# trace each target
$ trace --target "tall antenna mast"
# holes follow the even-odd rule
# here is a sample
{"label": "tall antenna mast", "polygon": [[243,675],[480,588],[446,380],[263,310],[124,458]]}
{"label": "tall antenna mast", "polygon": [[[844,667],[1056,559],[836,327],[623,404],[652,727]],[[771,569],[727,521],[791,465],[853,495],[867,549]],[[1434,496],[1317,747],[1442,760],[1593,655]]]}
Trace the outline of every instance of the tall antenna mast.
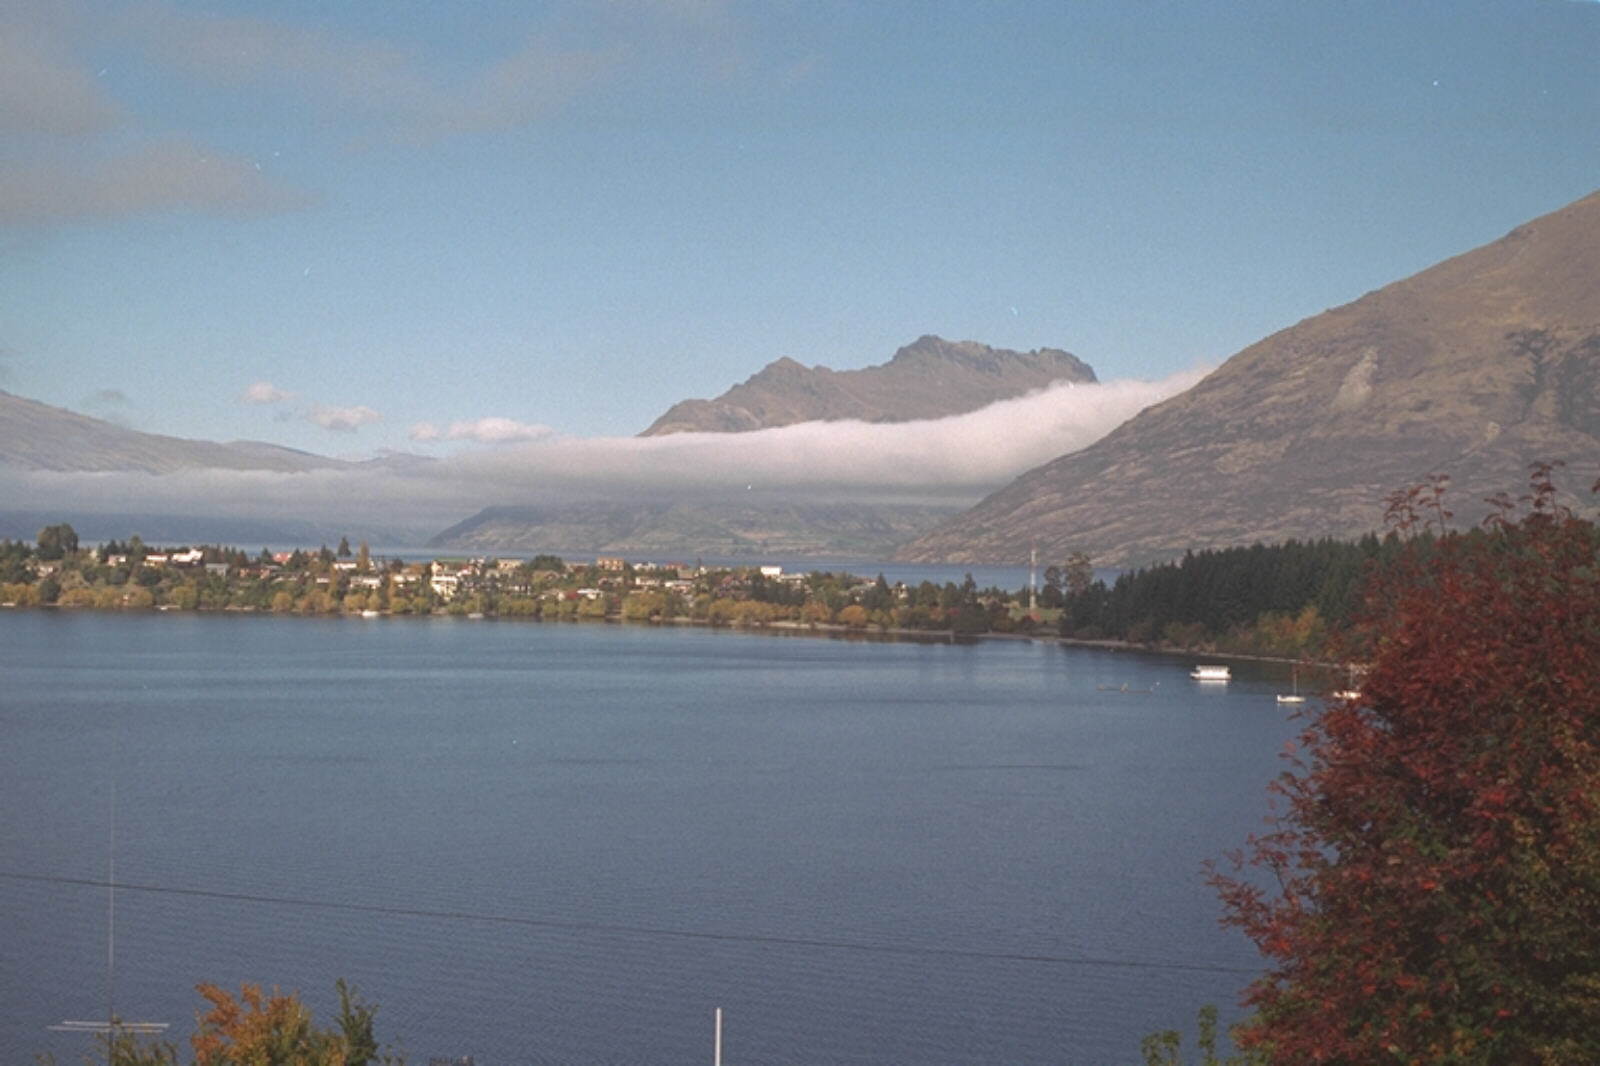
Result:
{"label": "tall antenna mast", "polygon": [[105,1034],[108,1065],[115,1051],[114,1043],[117,1031],[151,1034],[164,1032],[170,1023],[158,1022],[119,1022],[114,1010],[115,924],[115,857],[116,793],[114,776],[110,783],[110,829],[108,837],[108,935],[106,983],[107,1013],[105,1022],[66,1020],[48,1027],[51,1031]]}

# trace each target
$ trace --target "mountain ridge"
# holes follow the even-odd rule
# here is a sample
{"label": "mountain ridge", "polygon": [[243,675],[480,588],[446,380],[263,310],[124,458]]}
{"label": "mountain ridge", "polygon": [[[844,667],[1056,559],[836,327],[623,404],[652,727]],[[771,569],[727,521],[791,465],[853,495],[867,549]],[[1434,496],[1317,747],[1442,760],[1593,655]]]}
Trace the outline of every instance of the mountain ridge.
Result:
{"label": "mountain ridge", "polygon": [[691,399],[677,402],[639,436],[655,436],[678,432],[743,432],[810,421],[901,422],[960,414],[1061,381],[1090,384],[1097,380],[1092,367],[1061,349],[1041,348],[1023,352],[994,348],[975,341],[949,341],[928,333],[898,350],[887,363],[842,372],[825,366],[808,367],[787,356],[781,357],[713,400]]}
{"label": "mountain ridge", "polygon": [[138,431],[0,390],[0,462],[26,469],[57,472],[136,472],[158,474],[201,468],[290,472],[349,467],[354,464],[264,442],[238,441],[226,444]]}
{"label": "mountain ridge", "polygon": [[727,558],[786,557],[815,558],[884,558],[900,543],[949,516],[955,507],[917,504],[816,503],[772,498],[752,500],[648,501],[590,500],[548,505],[501,505],[488,507],[428,540],[427,548],[481,552],[512,551],[527,552],[580,550],[609,554]]}
{"label": "mountain ridge", "polygon": [[1478,501],[1494,493],[1522,491],[1530,462],[1557,459],[1573,465],[1585,488],[1600,469],[1600,192],[1511,230],[1500,238],[1270,335],[1239,352],[1190,390],[1141,412],[1095,444],[1034,469],[896,553],[907,561],[1014,562],[1037,548],[1051,557],[1082,549],[1107,566],[1169,559],[1192,547],[1216,547],[1322,536],[1353,537],[1380,528],[1386,494],[1439,472],[1452,476],[1451,498],[1468,522],[1484,513]]}

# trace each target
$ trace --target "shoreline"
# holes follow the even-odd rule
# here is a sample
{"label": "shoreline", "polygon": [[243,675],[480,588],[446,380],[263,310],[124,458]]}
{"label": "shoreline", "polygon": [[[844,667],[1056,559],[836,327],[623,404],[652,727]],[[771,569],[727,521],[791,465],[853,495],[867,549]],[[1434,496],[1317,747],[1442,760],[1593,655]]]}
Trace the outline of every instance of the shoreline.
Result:
{"label": "shoreline", "polygon": [[166,605],[144,608],[105,608],[51,604],[20,605],[0,602],[0,610],[103,614],[256,615],[268,617],[298,617],[362,621],[393,619],[446,619],[564,625],[587,624],[630,626],[686,626],[718,631],[949,644],[974,644],[986,641],[1017,641],[1054,643],[1066,647],[1180,656],[1202,656],[1219,660],[1278,664],[1336,671],[1346,669],[1346,664],[1248,653],[1139,643],[1109,639],[1085,639],[1059,636],[1048,631],[958,634],[951,630],[857,627],[833,623],[800,622],[786,620],[757,624],[717,624],[708,620],[682,617],[650,619],[624,619],[620,617],[547,619],[538,616],[458,615],[436,609],[425,614],[381,612],[374,617],[342,611],[309,613],[263,610],[253,607],[193,608],[185,610]]}

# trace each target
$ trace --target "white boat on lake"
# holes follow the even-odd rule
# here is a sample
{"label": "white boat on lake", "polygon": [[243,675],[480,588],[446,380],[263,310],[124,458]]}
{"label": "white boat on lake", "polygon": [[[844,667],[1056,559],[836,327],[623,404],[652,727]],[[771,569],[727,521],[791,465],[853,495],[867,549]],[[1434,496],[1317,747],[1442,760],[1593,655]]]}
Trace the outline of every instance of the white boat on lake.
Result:
{"label": "white boat on lake", "polygon": [[1225,683],[1231,680],[1231,669],[1224,665],[1196,665],[1191,672],[1191,676],[1194,680],[1204,682],[1221,682]]}

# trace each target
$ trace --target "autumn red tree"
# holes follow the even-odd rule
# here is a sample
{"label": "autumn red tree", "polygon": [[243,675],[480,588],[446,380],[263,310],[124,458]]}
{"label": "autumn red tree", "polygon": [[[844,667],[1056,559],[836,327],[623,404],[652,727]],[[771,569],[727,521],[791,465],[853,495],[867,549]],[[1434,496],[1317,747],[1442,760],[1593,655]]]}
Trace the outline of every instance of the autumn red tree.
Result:
{"label": "autumn red tree", "polygon": [[295,995],[281,995],[275,988],[271,996],[264,996],[260,985],[244,984],[237,998],[230,992],[212,984],[200,984],[196,989],[212,1008],[198,1018],[198,1027],[191,1040],[197,1066],[298,1066],[329,1062],[334,1051],[331,1038],[313,1025],[311,1013]]}
{"label": "autumn red tree", "polygon": [[1486,526],[1465,534],[1417,535],[1421,526],[1444,522],[1442,478],[1390,500],[1397,536],[1408,539],[1396,560],[1372,578],[1358,638],[1367,664],[1358,697],[1329,704],[1307,729],[1292,768],[1274,784],[1277,808],[1269,831],[1251,840],[1230,874],[1213,873],[1230,923],[1242,929],[1269,961],[1269,971],[1245,993],[1252,1014],[1233,1038],[1271,1063],[1456,1063],[1531,1064],[1600,1063],[1600,530],[1559,504],[1550,466],[1539,466],[1522,500],[1500,499]]}
{"label": "autumn red tree", "polygon": [[259,985],[245,983],[237,996],[211,983],[197,986],[197,990],[211,1008],[197,1018],[197,1029],[191,1038],[196,1066],[359,1066],[371,1062],[395,1063],[402,1060],[388,1054],[381,1055],[372,1033],[375,1010],[341,979],[336,984],[340,1002],[339,1030],[321,1029],[313,1023],[312,1013],[294,994],[282,995],[275,989],[270,996],[264,995]]}

